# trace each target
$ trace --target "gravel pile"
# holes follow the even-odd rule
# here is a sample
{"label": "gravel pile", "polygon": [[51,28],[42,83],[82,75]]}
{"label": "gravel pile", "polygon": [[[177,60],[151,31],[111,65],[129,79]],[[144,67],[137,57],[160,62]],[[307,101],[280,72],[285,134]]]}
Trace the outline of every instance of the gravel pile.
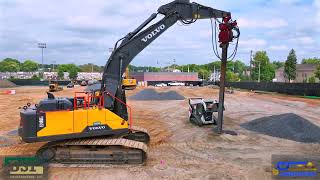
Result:
{"label": "gravel pile", "polygon": [[136,100],[183,100],[186,98],[175,91],[161,92],[156,92],[155,90],[151,89],[145,89],[141,91],[132,96],[129,97],[129,99]]}
{"label": "gravel pile", "polygon": [[287,113],[289,114],[275,115],[273,116],[260,118],[241,125],[244,128],[248,130],[258,132],[266,135],[292,140],[299,142],[312,143],[320,143],[320,127],[319,127],[305,119],[297,115],[292,113]]}

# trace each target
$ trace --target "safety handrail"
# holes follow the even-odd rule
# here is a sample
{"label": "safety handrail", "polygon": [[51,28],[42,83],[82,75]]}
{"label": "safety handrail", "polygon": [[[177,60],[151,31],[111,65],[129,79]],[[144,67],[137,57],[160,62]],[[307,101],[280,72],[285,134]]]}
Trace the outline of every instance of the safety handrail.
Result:
{"label": "safety handrail", "polygon": [[122,104],[126,106],[129,110],[129,129],[132,129],[132,117],[131,113],[132,115],[131,107],[124,102],[120,99],[116,97],[109,92],[106,91],[103,93],[115,99],[121,103]]}
{"label": "safety handrail", "polygon": [[[86,109],[90,107],[90,98],[93,98],[98,97],[99,99],[99,104],[98,102],[99,107],[102,107],[104,104],[104,96],[98,96],[92,95],[86,92],[75,92],[74,101],[74,110],[76,110],[78,106],[77,105],[77,99],[82,98],[83,98],[84,102],[83,105],[84,109]],[[132,129],[132,111],[131,107],[124,102],[120,99],[111,94],[110,92],[106,91],[103,93],[113,98],[118,101],[122,104],[126,106],[129,111],[129,129]],[[77,96],[77,94],[85,94],[85,96]]]}

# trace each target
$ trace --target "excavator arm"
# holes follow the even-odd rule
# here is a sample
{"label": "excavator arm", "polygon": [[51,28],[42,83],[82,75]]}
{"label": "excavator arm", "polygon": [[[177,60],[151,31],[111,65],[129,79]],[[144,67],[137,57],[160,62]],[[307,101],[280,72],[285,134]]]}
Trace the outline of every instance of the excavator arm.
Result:
{"label": "excavator arm", "polygon": [[[109,109],[126,119],[127,119],[127,111],[126,107],[116,101],[112,96],[113,96],[125,102],[125,93],[121,86],[122,76],[129,64],[137,54],[138,54],[152,42],[178,21],[180,21],[185,24],[190,24],[199,19],[220,18],[224,18],[231,17],[230,12],[223,11],[215,9],[195,3],[192,3],[188,0],[177,0],[162,6],[158,10],[158,12],[153,14],[145,21],[133,31],[129,33],[123,38],[120,39],[116,44],[113,51],[104,68],[100,92],[109,92],[103,96],[105,96],[104,107]],[[160,14],[164,16],[160,21],[146,28],[149,23],[156,18]],[[118,44],[121,40],[121,43],[118,47]]]}

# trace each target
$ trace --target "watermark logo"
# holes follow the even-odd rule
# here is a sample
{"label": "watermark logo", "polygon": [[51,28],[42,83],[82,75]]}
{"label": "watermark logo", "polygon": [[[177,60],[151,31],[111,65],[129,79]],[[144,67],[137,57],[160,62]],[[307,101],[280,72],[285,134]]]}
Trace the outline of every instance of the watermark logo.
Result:
{"label": "watermark logo", "polygon": [[320,178],[320,157],[302,157],[290,155],[273,155],[272,158],[272,175],[274,179],[287,178],[285,179],[298,178],[312,178],[316,179]]}
{"label": "watermark logo", "polygon": [[4,157],[3,160],[2,175],[4,179],[47,179],[48,172],[48,168],[47,163],[46,163],[42,160],[36,157],[27,157],[15,156],[12,156],[8,157]]}

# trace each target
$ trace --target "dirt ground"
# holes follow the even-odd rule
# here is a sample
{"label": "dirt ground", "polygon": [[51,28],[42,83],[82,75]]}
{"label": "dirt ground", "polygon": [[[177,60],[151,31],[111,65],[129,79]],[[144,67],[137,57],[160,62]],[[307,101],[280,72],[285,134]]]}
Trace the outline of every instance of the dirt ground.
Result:
{"label": "dirt ground", "polygon": [[[226,94],[225,105],[226,109],[225,113],[224,128],[235,132],[239,135],[234,136],[229,134],[217,135],[213,133],[212,126],[198,127],[191,124],[188,120],[188,105],[187,100],[175,101],[142,101],[128,100],[128,104],[132,107],[134,123],[149,130],[151,137],[146,164],[142,165],[126,165],[122,166],[108,165],[60,165],[54,164],[50,166],[49,179],[168,179],[271,179],[271,154],[320,155],[320,144],[302,143],[260,134],[248,131],[240,127],[240,124],[262,117],[290,113],[294,113],[320,126],[320,100],[309,99],[275,94],[259,94],[236,90],[234,94]],[[17,87],[15,95],[8,95],[0,94],[0,149],[1,155],[31,155],[43,144],[25,144],[20,142],[16,131],[19,121],[19,108],[28,102],[35,103],[46,96],[47,87]],[[205,87],[167,87],[165,88],[157,88],[157,91],[175,90],[187,98],[192,97],[201,97],[213,99],[218,99],[218,90]],[[81,91],[81,87],[73,89],[65,89],[64,91],[55,93],[56,96],[73,96],[73,91]],[[135,94],[141,89],[126,92],[128,96]]]}

